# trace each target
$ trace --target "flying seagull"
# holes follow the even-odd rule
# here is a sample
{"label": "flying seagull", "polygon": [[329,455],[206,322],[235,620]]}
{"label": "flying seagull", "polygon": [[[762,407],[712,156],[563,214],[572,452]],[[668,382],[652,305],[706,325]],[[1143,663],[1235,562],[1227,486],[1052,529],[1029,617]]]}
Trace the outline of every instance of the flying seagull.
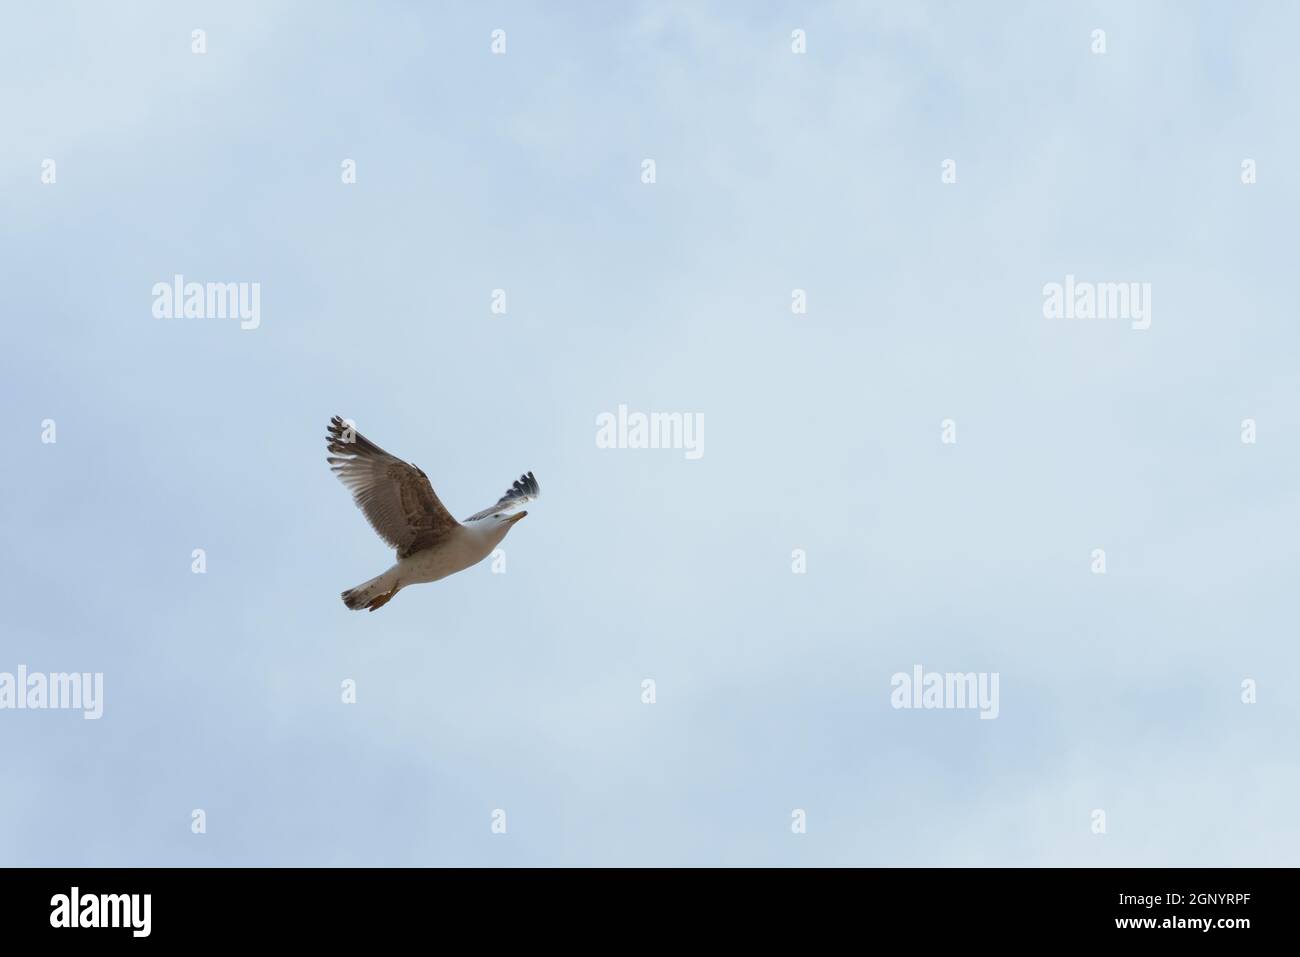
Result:
{"label": "flying seagull", "polygon": [[389,602],[400,589],[408,585],[436,581],[476,564],[489,555],[514,524],[528,514],[521,506],[538,497],[540,489],[531,471],[517,480],[495,504],[458,523],[440,502],[425,473],[413,464],[399,460],[365,438],[339,416],[332,417],[327,435],[328,464],[348,489],[378,535],[397,551],[397,563],[376,577],[341,594],[348,609],[368,608],[371,612]]}

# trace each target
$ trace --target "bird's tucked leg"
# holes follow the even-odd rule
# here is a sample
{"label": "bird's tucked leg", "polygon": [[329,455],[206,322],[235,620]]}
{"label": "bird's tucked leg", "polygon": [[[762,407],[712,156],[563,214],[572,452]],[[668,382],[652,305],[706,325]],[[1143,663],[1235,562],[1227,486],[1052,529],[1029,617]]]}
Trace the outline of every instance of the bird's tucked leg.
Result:
{"label": "bird's tucked leg", "polygon": [[401,585],[397,585],[391,590],[371,600],[366,606],[371,612],[381,607],[390,601],[400,589]]}
{"label": "bird's tucked leg", "polygon": [[343,592],[340,597],[349,609],[358,610],[365,608],[372,610],[383,605],[393,597],[403,585],[390,568],[390,571],[374,578],[361,585]]}

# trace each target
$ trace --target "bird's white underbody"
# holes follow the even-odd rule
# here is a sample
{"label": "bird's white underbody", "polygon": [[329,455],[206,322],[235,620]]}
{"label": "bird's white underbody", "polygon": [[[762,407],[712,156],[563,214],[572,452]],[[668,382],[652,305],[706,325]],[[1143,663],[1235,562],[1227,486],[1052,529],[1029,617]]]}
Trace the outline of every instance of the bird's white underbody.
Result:
{"label": "bird's white underbody", "polygon": [[445,541],[436,546],[401,559],[383,573],[351,591],[351,595],[356,602],[363,605],[379,596],[391,593],[409,585],[434,582],[472,566],[489,556],[506,535],[512,525],[527,513],[518,513],[505,522],[487,520],[465,523],[448,535]]}

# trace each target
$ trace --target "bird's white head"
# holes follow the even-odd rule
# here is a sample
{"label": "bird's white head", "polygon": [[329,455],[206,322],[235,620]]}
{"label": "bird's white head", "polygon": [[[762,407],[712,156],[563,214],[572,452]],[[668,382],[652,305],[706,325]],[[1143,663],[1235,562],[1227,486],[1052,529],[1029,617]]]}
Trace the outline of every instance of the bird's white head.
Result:
{"label": "bird's white head", "polygon": [[492,516],[488,521],[494,527],[503,531],[507,531],[516,523],[528,514],[525,509],[515,513]]}
{"label": "bird's white head", "polygon": [[489,550],[493,548],[505,538],[511,527],[526,515],[527,511],[522,511],[510,514],[492,515],[479,520],[465,523],[464,527],[482,541],[482,547]]}
{"label": "bird's white head", "polygon": [[488,539],[494,544],[502,539],[513,525],[528,515],[528,511],[519,507],[537,498],[541,490],[531,471],[516,481],[498,501],[494,507],[482,511],[466,520],[465,527],[470,528],[477,534]]}

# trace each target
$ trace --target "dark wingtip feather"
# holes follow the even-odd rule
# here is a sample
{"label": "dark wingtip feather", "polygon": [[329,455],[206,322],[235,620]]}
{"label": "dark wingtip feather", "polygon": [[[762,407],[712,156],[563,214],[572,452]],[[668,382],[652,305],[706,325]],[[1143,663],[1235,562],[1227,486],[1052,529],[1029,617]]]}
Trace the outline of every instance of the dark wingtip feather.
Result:
{"label": "dark wingtip feather", "polygon": [[358,450],[359,444],[356,440],[355,432],[351,442],[343,441],[348,426],[347,422],[340,416],[336,415],[331,417],[330,423],[326,437],[327,449],[331,453],[347,455],[355,455]]}

